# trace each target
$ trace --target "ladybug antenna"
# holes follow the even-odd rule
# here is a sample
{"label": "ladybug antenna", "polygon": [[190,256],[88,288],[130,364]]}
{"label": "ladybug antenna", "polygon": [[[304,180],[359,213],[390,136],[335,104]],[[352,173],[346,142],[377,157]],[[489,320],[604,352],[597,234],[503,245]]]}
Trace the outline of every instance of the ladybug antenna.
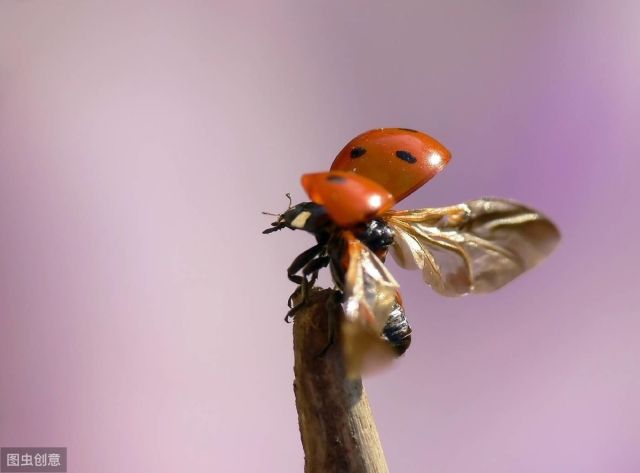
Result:
{"label": "ladybug antenna", "polygon": [[263,211],[262,214],[277,217],[276,221],[271,223],[271,228],[266,229],[261,233],[268,234],[282,229],[286,226],[283,220],[284,213],[292,208],[292,199],[290,193],[285,194],[289,202],[287,210],[281,214],[277,214]]}
{"label": "ladybug antenna", "polygon": [[[291,194],[287,192],[284,196],[289,200],[288,207],[285,212],[291,209],[292,207],[292,201]],[[273,216],[281,218],[284,213],[277,214],[264,211],[263,210],[262,214],[265,215]]]}

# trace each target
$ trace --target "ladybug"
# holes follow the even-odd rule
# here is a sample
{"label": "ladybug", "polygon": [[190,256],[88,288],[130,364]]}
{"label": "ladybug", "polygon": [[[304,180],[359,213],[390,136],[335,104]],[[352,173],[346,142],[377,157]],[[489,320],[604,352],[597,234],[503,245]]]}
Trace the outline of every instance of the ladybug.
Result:
{"label": "ladybug", "polygon": [[[403,128],[380,128],[363,133],[352,140],[339,152],[329,171],[302,175],[301,183],[311,201],[289,206],[264,233],[271,233],[285,228],[307,231],[315,236],[316,244],[296,257],[287,270],[288,278],[299,286],[302,301],[288,312],[286,320],[290,321],[305,303],[309,289],[315,284],[320,270],[329,266],[344,315],[341,320],[342,342],[348,374],[356,376],[361,372],[368,358],[375,354],[402,355],[410,345],[412,331],[406,317],[397,282],[383,264],[389,251],[402,268],[421,270],[425,283],[442,295],[451,296],[494,291],[537,264],[551,252],[560,239],[559,231],[551,221],[540,213],[514,201],[497,198],[482,198],[447,207],[410,210],[393,210],[393,206],[420,187],[443,169],[451,159],[449,151],[435,139],[419,131]],[[293,294],[288,303],[292,307]]]}

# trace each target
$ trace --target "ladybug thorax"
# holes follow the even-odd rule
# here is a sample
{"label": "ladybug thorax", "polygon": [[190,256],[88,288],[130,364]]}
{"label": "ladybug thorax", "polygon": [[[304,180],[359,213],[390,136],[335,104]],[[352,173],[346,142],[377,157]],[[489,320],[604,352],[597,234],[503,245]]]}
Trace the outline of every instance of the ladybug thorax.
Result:
{"label": "ladybug thorax", "polygon": [[281,219],[287,227],[296,230],[303,230],[315,234],[330,232],[334,226],[334,224],[329,217],[325,208],[313,202],[305,202],[296,205],[287,210],[281,217]]}

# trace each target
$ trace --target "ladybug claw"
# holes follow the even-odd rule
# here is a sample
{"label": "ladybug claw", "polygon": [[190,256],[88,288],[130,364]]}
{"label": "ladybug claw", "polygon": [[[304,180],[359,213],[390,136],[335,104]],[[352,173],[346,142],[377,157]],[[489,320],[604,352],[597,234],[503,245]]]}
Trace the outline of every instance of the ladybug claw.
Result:
{"label": "ladybug claw", "polygon": [[283,320],[287,323],[291,323],[295,317],[295,315],[305,304],[306,303],[302,302],[301,303],[290,309]]}
{"label": "ladybug claw", "polygon": [[307,299],[306,292],[305,288],[308,283],[302,282],[291,294],[288,299],[287,304],[289,308],[294,308],[294,300],[301,297],[301,301],[299,305],[305,303]]}

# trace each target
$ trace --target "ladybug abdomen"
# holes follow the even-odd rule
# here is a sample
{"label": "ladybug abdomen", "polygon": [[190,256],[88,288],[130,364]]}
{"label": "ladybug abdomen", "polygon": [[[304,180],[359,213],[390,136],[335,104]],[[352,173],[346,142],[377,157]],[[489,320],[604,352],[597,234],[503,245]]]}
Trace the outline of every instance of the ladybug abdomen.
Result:
{"label": "ladybug abdomen", "polygon": [[402,355],[409,348],[411,341],[411,336],[412,330],[406,318],[403,306],[399,302],[395,301],[393,306],[382,332],[382,336],[387,339],[398,356]]}

